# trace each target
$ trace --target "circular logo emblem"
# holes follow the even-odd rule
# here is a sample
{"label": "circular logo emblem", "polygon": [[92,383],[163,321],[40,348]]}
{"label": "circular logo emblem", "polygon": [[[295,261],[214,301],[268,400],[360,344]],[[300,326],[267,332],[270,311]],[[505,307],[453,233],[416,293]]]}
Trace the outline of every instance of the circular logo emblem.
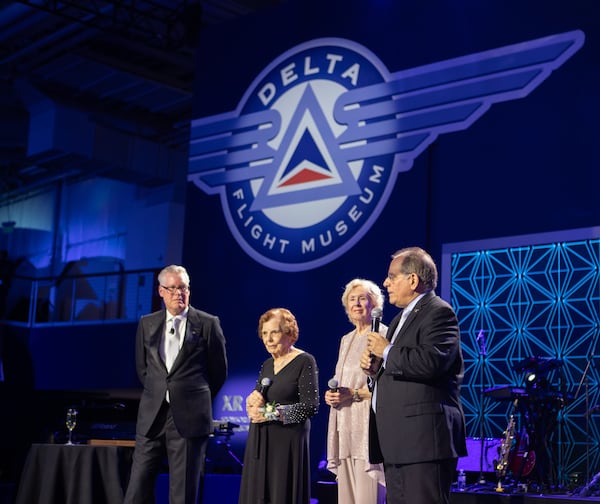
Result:
{"label": "circular logo emblem", "polygon": [[360,113],[365,106],[378,107],[376,98],[360,97],[361,105],[356,104],[356,93],[366,86],[372,91],[386,81],[387,71],[378,59],[362,46],[344,39],[318,39],[295,47],[275,60],[256,78],[240,102],[235,120],[235,140],[229,140],[227,174],[222,176],[221,200],[229,227],[241,247],[258,262],[273,269],[288,271],[300,271],[319,267],[339,257],[353,246],[369,229],[384,207],[392,187],[394,154],[389,151],[366,155],[375,128],[379,146],[388,134],[391,142],[396,130],[392,127],[386,133],[386,121],[393,121],[395,113],[387,102],[379,106],[377,124],[362,120]]}
{"label": "circular logo emblem", "polygon": [[409,69],[391,74],[372,53],[354,42],[342,39],[318,39],[295,47],[272,62],[252,83],[235,112],[192,121],[188,178],[209,194],[219,193],[229,227],[243,249],[264,266],[286,271],[299,271],[319,267],[341,256],[362,238],[380,214],[389,197],[398,173],[409,170],[415,158],[441,134],[466,129],[495,103],[520,98],[528,94],[584,44],[584,32],[573,31]]}

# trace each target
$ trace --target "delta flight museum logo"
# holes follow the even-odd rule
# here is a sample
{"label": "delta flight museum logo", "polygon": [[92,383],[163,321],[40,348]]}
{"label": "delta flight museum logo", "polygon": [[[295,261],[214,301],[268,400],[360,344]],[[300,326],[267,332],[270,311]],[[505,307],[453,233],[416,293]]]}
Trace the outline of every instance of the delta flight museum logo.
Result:
{"label": "delta flight museum logo", "polygon": [[273,269],[285,271],[304,271],[324,265],[341,256],[360,240],[379,216],[388,201],[398,174],[411,169],[414,159],[441,134],[467,129],[495,103],[525,97],[584,45],[584,33],[572,31],[393,73],[368,49],[352,41],[336,38],[316,39],[294,47],[273,61],[251,84],[235,111],[192,121],[188,179],[208,194],[219,194],[228,225],[239,245],[256,261]]}

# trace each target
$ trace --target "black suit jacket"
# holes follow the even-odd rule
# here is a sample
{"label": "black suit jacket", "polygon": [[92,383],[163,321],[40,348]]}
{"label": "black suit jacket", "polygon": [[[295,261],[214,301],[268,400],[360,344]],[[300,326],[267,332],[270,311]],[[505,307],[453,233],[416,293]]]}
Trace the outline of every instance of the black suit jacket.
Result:
{"label": "black suit jacket", "polygon": [[[404,464],[439,460],[466,455],[464,415],[460,401],[460,389],[464,368],[457,317],[450,305],[431,292],[421,298],[404,323],[387,357],[387,364],[376,377],[377,382],[376,415],[371,408],[369,453],[372,464],[382,462]],[[400,320],[400,313],[392,321],[388,330],[388,336],[393,335]]]}
{"label": "black suit jacket", "polygon": [[183,344],[169,373],[158,351],[165,331],[166,314],[164,309],[142,317],[138,325],[136,340],[136,369],[143,388],[138,411],[137,426],[138,434],[147,435],[163,403],[167,389],[169,393],[171,411],[175,425],[182,437],[186,438],[210,435],[212,431],[212,401],[227,377],[227,365],[224,337],[218,317],[189,306],[188,316]]}

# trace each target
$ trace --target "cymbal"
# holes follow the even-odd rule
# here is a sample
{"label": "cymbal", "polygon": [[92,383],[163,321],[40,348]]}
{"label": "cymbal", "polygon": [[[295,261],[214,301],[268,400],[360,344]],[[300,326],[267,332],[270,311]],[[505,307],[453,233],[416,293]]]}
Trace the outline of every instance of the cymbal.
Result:
{"label": "cymbal", "polygon": [[523,372],[527,371],[539,373],[547,372],[558,367],[562,366],[562,360],[558,359],[553,359],[541,357],[529,357],[514,365],[513,368],[518,371]]}

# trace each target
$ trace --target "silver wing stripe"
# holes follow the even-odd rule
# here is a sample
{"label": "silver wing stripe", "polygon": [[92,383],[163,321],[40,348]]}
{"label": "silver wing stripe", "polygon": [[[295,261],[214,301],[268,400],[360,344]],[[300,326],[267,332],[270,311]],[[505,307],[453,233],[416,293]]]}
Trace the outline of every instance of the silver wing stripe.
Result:
{"label": "silver wing stripe", "polygon": [[[349,161],[365,159],[383,155],[397,154],[403,162],[412,161],[441,134],[466,129],[495,103],[525,97],[567,60],[584,44],[584,33],[577,30],[444,61],[391,74],[386,82],[347,91],[338,97],[333,110],[334,120],[347,127],[336,140],[342,159]],[[215,193],[225,184],[263,177],[273,169],[272,164],[277,152],[267,144],[280,132],[281,118],[276,110],[264,111],[237,116],[236,111],[192,121],[189,160],[189,178],[209,193]]]}

